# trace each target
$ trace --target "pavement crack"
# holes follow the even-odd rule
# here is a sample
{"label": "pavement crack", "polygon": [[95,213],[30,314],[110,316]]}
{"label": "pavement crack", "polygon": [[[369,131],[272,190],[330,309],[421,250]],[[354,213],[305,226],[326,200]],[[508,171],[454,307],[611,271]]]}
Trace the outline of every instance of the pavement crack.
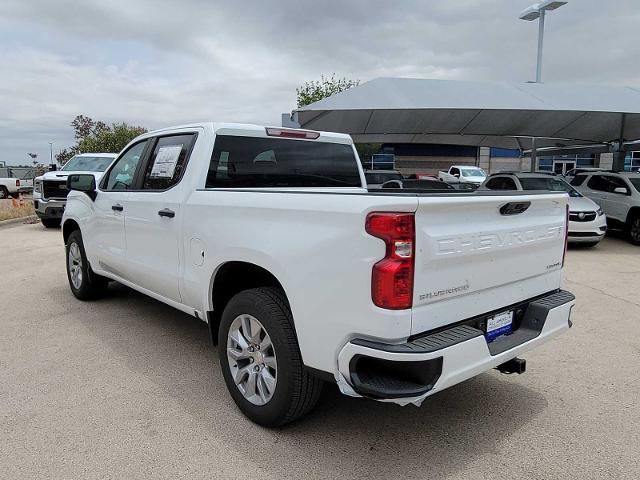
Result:
{"label": "pavement crack", "polygon": [[625,298],[614,295],[607,292],[603,290],[584,283],[572,280],[567,280],[567,283],[570,283],[582,286],[583,287],[588,288],[605,296],[618,300],[622,301],[640,308],[640,304],[632,301]]}

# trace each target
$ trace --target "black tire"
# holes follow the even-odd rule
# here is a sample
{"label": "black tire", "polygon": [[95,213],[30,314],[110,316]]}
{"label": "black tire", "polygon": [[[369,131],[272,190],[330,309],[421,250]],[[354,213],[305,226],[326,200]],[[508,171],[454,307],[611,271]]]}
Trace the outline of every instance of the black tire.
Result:
{"label": "black tire", "polygon": [[4,186],[0,186],[0,199],[5,199],[9,198],[9,194],[8,189]]}
{"label": "black tire", "polygon": [[640,214],[636,214],[629,219],[627,224],[626,233],[629,240],[632,244],[636,245],[640,245]]}
{"label": "black tire", "polygon": [[[80,300],[91,300],[100,297],[106,290],[108,283],[107,279],[94,273],[89,264],[85,252],[80,231],[76,230],[69,235],[66,245],[66,260],[67,274],[70,288],[74,296]],[[76,266],[80,269],[81,273],[77,286],[72,279],[70,256],[70,251],[75,251],[75,247],[77,247],[81,260]]]}
{"label": "black tire", "polygon": [[46,228],[59,228],[61,224],[61,220],[59,219],[52,219],[42,218],[41,221],[42,225]]}
{"label": "black tire", "polygon": [[[322,389],[323,381],[309,373],[304,367],[293,323],[292,315],[283,292],[277,289],[265,287],[246,290],[237,294],[228,302],[223,313],[219,328],[219,358],[225,382],[232,397],[241,411],[252,421],[265,427],[276,427],[294,421],[307,413],[316,405]],[[262,405],[257,405],[249,401],[239,389],[233,378],[227,354],[228,334],[233,321],[241,315],[250,315],[259,321],[271,339],[277,361],[277,368],[275,388],[269,401]]]}

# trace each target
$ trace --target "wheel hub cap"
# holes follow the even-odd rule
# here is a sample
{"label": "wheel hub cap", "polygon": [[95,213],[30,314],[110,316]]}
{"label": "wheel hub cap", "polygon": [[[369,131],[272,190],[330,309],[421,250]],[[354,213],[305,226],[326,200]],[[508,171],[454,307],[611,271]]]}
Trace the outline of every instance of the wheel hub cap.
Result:
{"label": "wheel hub cap", "polygon": [[83,278],[82,267],[82,258],[79,247],[76,243],[72,243],[69,247],[68,262],[70,278],[73,285],[77,290],[81,287]]}
{"label": "wheel hub cap", "polygon": [[227,341],[227,358],[231,374],[238,389],[249,402],[256,405],[264,405],[270,401],[274,394],[277,381],[277,363],[275,350],[268,333],[262,324],[254,317],[247,314],[237,316],[230,326]]}
{"label": "wheel hub cap", "polygon": [[632,238],[636,241],[640,241],[640,218],[637,219],[636,218],[632,224],[631,230],[631,234]]}

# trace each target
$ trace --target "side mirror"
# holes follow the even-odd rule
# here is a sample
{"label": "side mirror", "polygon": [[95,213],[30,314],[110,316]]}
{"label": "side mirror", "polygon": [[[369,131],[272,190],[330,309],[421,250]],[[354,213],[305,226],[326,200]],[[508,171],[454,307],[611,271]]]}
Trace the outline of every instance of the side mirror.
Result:
{"label": "side mirror", "polygon": [[83,192],[87,194],[92,200],[95,200],[97,194],[96,189],[96,181],[94,175],[90,174],[72,174],[67,177],[67,190],[73,190]]}
{"label": "side mirror", "polygon": [[626,188],[622,187],[616,187],[613,191],[613,193],[619,194],[628,195],[628,191]]}

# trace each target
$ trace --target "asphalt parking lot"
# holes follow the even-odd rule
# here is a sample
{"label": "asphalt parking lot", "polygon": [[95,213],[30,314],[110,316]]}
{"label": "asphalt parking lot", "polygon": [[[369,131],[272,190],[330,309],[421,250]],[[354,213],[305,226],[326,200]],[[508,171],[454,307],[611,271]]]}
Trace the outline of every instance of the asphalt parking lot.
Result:
{"label": "asphalt parking lot", "polygon": [[619,238],[607,238],[597,249],[569,249],[566,287],[579,299],[572,315],[574,329],[527,355],[528,373],[510,377],[492,371],[427,399],[421,408],[396,406],[342,396],[328,387],[316,411],[299,422],[279,430],[266,430],[247,421],[236,408],[226,390],[218,367],[217,350],[210,346],[206,326],[195,319],[119,285],[112,285],[108,297],[90,304],[77,301],[68,290],[61,233],[35,224],[0,228],[0,476],[4,478],[275,478],[454,478],[475,479],[640,478],[640,298],[637,293],[640,270],[640,249]]}

